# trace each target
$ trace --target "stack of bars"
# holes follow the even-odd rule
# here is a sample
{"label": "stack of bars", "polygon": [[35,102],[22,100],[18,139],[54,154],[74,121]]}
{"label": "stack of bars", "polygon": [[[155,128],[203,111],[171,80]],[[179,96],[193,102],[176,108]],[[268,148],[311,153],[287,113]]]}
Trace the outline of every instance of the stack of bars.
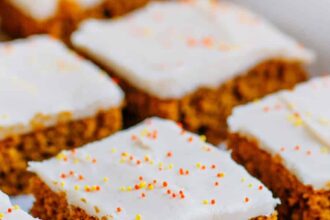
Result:
{"label": "stack of bars", "polygon": [[309,82],[298,86],[292,91],[286,91],[275,94],[255,103],[235,109],[229,120],[230,129],[232,133],[229,139],[229,146],[233,151],[233,157],[242,164],[254,175],[262,180],[280,198],[282,203],[279,209],[282,219],[304,220],[317,219],[330,219],[330,104],[329,100],[330,90],[330,76],[314,79]]}
{"label": "stack of bars", "polygon": [[226,137],[226,120],[234,106],[248,102],[280,89],[292,88],[295,84],[306,79],[306,74],[302,65],[313,61],[313,55],[290,37],[282,33],[262,18],[245,9],[230,3],[200,0],[192,1],[157,3],[152,3],[140,10],[120,19],[100,21],[93,20],[85,21],[72,37],[72,43],[80,52],[93,60],[118,79],[126,94],[127,106],[125,110],[125,119],[135,122],[155,115],[177,121],[181,121],[186,128],[194,132],[204,133],[212,143],[217,144]]}
{"label": "stack of bars", "polygon": [[185,131],[174,122],[156,118],[151,118],[133,128],[118,133],[101,141],[90,144],[80,149],[72,151],[64,151],[55,158],[42,162],[31,162],[28,169],[38,175],[34,183],[34,193],[36,200],[32,212],[35,216],[45,219],[54,219],[109,220],[115,219],[128,220],[177,219],[190,219],[255,220],[273,220],[277,219],[274,208],[279,202],[265,186],[256,179],[252,177],[241,167],[232,160],[229,153],[220,150],[201,140],[199,136]]}
{"label": "stack of bars", "polygon": [[62,150],[80,146],[88,142],[102,138],[120,129],[122,123],[121,108],[123,100],[123,94],[117,85],[113,83],[103,71],[88,61],[83,59],[67,49],[62,43],[47,36],[38,36],[23,40],[19,40],[0,44],[0,101],[1,105],[0,112],[0,188],[8,194],[18,194],[26,191],[30,174],[26,172],[27,162],[31,160],[42,160],[54,156]]}

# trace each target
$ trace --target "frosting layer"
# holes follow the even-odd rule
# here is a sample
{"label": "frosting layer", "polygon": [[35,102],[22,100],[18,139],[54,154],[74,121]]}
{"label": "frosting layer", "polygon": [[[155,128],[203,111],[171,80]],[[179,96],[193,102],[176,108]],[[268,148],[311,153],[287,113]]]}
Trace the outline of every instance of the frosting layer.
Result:
{"label": "frosting layer", "polygon": [[0,191],[0,219],[3,220],[31,220],[35,219],[20,209],[18,206],[12,205],[9,199],[9,197]]}
{"label": "frosting layer", "polygon": [[123,94],[119,87],[115,84],[98,68],[90,62],[82,59],[72,52],[65,48],[63,44],[56,40],[45,36],[37,36],[24,40],[19,40],[0,44],[0,101],[1,105],[0,112],[0,140],[12,134],[21,134],[26,133],[41,125],[46,126],[50,126],[55,124],[60,120],[77,119],[92,116],[101,110],[119,106],[123,99]]}
{"label": "frosting layer", "polygon": [[279,201],[272,198],[272,193],[256,179],[252,177],[240,166],[232,160],[229,153],[219,150],[203,141],[201,137],[182,130],[178,125],[173,122],[156,118],[152,118],[130,129],[118,133],[101,141],[93,143],[75,151],[64,151],[55,158],[42,162],[31,162],[29,170],[36,173],[53,191],[66,193],[69,204],[79,207],[86,211],[89,215],[123,220],[140,219],[146,220],[161,219],[196,220],[228,219],[245,220],[258,216],[267,216],[272,214]]}
{"label": "frosting layer", "polygon": [[180,2],[157,2],[151,3],[146,7],[120,19],[99,21],[91,20],[84,22],[79,30],[74,33],[72,41],[75,46],[108,68],[115,71],[117,75],[126,80],[132,85],[154,96],[165,99],[180,98],[202,87],[217,87],[225,81],[230,79],[263,61],[274,58],[280,58],[308,63],[313,60],[313,55],[310,51],[305,49],[293,39],[282,33],[266,21],[246,9],[230,3],[203,0]]}
{"label": "frosting layer", "polygon": [[330,185],[330,174],[329,170],[330,164],[330,104],[329,100],[330,92],[330,76],[317,78],[298,86],[292,91],[284,91],[270,96],[258,102],[235,108],[233,114],[228,120],[231,132],[237,132],[243,135],[257,139],[260,143],[261,148],[274,155],[278,154],[282,157],[287,169],[297,176],[302,183],[313,186],[316,189],[329,189]]}
{"label": "frosting layer", "polygon": [[[30,0],[7,0],[19,9],[21,10],[29,16],[35,19],[40,20],[45,20],[55,15],[58,11],[61,1],[70,1],[68,0],[33,0],[33,4]],[[96,6],[104,1],[105,0],[73,0],[73,2],[77,4],[81,7],[87,9]]]}

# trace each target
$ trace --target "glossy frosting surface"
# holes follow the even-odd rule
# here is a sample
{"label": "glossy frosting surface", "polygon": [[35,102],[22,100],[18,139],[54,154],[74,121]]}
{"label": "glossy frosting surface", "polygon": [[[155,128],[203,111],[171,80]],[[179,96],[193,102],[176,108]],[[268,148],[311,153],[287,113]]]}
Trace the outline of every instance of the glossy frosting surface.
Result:
{"label": "glossy frosting surface", "polygon": [[47,126],[51,126],[63,119],[77,119],[94,116],[98,111],[120,106],[124,95],[117,85],[100,69],[90,62],[85,60],[66,48],[63,44],[56,40],[43,35],[33,37],[23,40],[0,43],[0,101],[1,105],[0,112],[0,140],[13,134],[21,134],[29,132],[40,125]]}
{"label": "glossy frosting surface", "polygon": [[202,0],[180,2],[163,2],[151,3],[147,6],[128,15],[117,19],[100,21],[90,20],[83,23],[78,31],[73,34],[72,41],[77,48],[108,68],[127,81],[133,86],[156,97],[164,99],[179,99],[201,87],[207,87],[216,88],[224,82],[246,71],[261,62],[275,58],[298,61],[306,64],[313,60],[313,53],[303,48],[297,41],[282,33],[265,20],[246,9],[231,3]]}

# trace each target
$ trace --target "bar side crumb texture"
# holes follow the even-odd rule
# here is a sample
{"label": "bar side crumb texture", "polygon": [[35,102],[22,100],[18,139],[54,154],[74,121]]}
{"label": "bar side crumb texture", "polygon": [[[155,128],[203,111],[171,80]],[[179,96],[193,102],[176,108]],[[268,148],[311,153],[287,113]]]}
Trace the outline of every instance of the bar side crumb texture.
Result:
{"label": "bar side crumb texture", "polygon": [[114,82],[96,66],[73,53],[57,40],[44,36],[37,36],[23,40],[19,40],[0,44],[0,101],[1,105],[0,112],[0,188],[8,194],[18,194],[27,192],[28,181],[31,175],[26,170],[27,162],[33,160],[41,160],[52,157],[64,149],[71,149],[104,137],[120,129],[122,124],[121,108],[124,94]]}
{"label": "bar side crumb texture", "polygon": [[150,118],[134,127],[117,133],[112,136],[85,146],[75,151],[64,151],[55,158],[42,162],[31,162],[28,169],[37,174],[33,190],[36,200],[32,212],[35,216],[45,219],[119,219],[124,220],[139,219],[143,220],[162,219],[212,219],[217,218],[225,220],[276,219],[275,207],[280,201],[273,198],[272,193],[256,179],[250,176],[244,168],[236,164],[231,158],[228,152],[220,150],[205,142],[197,135],[187,132],[174,122],[158,118]]}
{"label": "bar side crumb texture", "polygon": [[233,150],[233,158],[245,166],[250,173],[259,178],[280,198],[282,203],[279,209],[279,219],[308,220],[330,220],[330,214],[330,108],[329,100],[330,90],[330,76],[324,76],[298,86],[292,91],[284,91],[270,96],[257,103],[235,108],[228,122],[230,126],[229,148]]}
{"label": "bar side crumb texture", "polygon": [[8,196],[0,191],[0,219],[3,220],[34,220],[32,219],[38,220],[25,213],[27,212],[22,211],[18,205],[12,205]]}
{"label": "bar side crumb texture", "polygon": [[82,53],[97,63],[118,79],[127,96],[127,106],[125,110],[129,124],[139,121],[147,117],[156,116],[182,122],[185,127],[192,131],[206,134],[210,142],[217,143],[225,138],[227,131],[226,119],[234,106],[251,101],[278,90],[291,88],[298,82],[304,81],[307,77],[303,66],[313,61],[313,54],[287,35],[283,34],[262,18],[243,8],[228,2],[204,1],[197,1],[151,3],[146,7],[120,19],[105,21],[92,20],[84,22],[81,26],[72,36],[72,44]]}
{"label": "bar side crumb texture", "polygon": [[150,0],[94,0],[88,1],[80,0],[76,1],[64,0],[35,0],[32,4],[30,0],[2,0],[0,3],[0,16],[2,20],[2,29],[12,36],[15,37],[23,37],[40,33],[48,33],[56,37],[67,39],[70,35],[77,27],[82,20],[89,18],[107,18],[122,15],[146,4]]}

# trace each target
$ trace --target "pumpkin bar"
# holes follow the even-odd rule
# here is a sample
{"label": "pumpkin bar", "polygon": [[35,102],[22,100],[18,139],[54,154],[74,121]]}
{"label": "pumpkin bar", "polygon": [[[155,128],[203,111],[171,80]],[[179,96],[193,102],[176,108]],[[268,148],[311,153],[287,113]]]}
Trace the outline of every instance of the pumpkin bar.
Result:
{"label": "pumpkin bar", "polygon": [[229,137],[229,147],[233,152],[233,158],[244,165],[251,173],[262,180],[282,201],[279,211],[280,219],[309,220],[330,220],[330,214],[330,106],[329,102],[330,90],[330,76],[317,78],[298,86],[292,91],[285,91],[275,94],[255,103],[235,108],[229,119],[229,125],[231,133]]}
{"label": "pumpkin bar", "polygon": [[33,37],[27,39],[0,43],[0,101],[1,105],[0,112],[0,189],[9,194],[19,194],[27,191],[28,180],[31,175],[26,170],[27,161],[44,159],[54,156],[64,149],[70,149],[104,137],[116,131],[121,128],[122,120],[121,111],[123,99],[123,93],[117,85],[100,69],[90,62],[85,60],[65,47],[61,42],[47,36],[42,35]]}
{"label": "pumpkin bar", "polygon": [[277,219],[274,209],[279,202],[265,186],[247,173],[245,169],[232,160],[228,152],[220,150],[205,142],[203,138],[185,131],[174,122],[158,118],[150,118],[134,127],[117,133],[110,137],[87,145],[77,150],[71,151],[64,151],[54,158],[41,162],[29,162],[29,170],[36,173],[37,177],[33,183],[36,201],[32,209],[33,215],[44,219],[82,219],[105,220],[110,219],[133,220],[176,219],[194,220],[199,219],[247,220],[251,219],[270,220]]}
{"label": "pumpkin bar", "polygon": [[77,50],[94,61],[118,79],[127,96],[127,107],[125,111],[128,124],[132,124],[151,116],[157,116],[181,122],[188,130],[206,134],[210,142],[217,144],[226,137],[227,129],[226,120],[234,106],[247,102],[284,88],[291,88],[298,82],[304,81],[307,77],[303,66],[313,61],[313,54],[290,37],[282,33],[262,18],[244,8],[231,3],[205,0],[199,1],[184,1],[154,2],[135,12],[115,20],[91,20],[84,22],[71,38],[74,46]]}

